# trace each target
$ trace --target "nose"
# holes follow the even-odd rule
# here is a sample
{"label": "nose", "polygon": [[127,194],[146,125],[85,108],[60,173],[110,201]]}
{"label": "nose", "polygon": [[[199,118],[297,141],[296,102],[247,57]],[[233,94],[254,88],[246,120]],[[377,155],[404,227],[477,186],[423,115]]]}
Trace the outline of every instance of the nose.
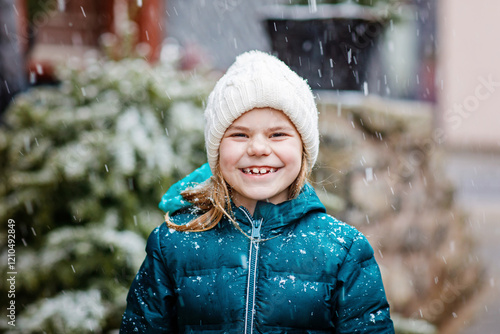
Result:
{"label": "nose", "polygon": [[267,139],[262,136],[254,136],[248,143],[247,151],[248,155],[255,156],[265,156],[270,154],[271,153],[271,149]]}

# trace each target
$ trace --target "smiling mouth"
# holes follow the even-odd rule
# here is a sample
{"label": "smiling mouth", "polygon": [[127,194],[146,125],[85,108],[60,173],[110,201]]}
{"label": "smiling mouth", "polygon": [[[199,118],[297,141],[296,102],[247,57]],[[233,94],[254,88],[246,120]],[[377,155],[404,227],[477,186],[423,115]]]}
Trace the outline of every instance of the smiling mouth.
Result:
{"label": "smiling mouth", "polygon": [[244,168],[240,170],[242,170],[244,174],[257,175],[263,175],[267,174],[274,173],[278,170],[278,168],[258,167],[253,167],[249,168]]}

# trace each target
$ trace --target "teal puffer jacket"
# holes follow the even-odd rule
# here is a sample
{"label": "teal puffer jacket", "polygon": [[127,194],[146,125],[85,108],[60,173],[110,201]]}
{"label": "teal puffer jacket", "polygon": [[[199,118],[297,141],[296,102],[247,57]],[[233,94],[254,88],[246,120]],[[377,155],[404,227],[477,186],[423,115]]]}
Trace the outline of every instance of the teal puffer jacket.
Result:
{"label": "teal puffer jacket", "polygon": [[[306,184],[298,198],[276,205],[259,201],[252,217],[245,208],[232,207],[239,226],[253,239],[247,237],[225,218],[214,229],[203,232],[179,232],[168,228],[165,223],[152,232],[147,243],[147,256],[132,284],[127,300],[128,304],[122,320],[120,333],[394,333],[393,327],[378,266],[373,256],[373,250],[364,236],[354,228],[327,215],[313,188]],[[171,188],[160,204],[164,210],[176,210],[171,221],[183,225],[196,217],[196,211],[178,195],[192,181],[207,179],[210,170],[205,166]]]}

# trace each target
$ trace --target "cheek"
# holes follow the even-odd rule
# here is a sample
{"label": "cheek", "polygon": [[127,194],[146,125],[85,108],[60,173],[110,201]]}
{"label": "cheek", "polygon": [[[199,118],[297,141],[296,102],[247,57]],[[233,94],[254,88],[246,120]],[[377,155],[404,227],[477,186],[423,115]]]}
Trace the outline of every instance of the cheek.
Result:
{"label": "cheek", "polygon": [[224,171],[234,167],[234,166],[238,160],[236,148],[229,142],[222,141],[220,145],[219,152],[219,164],[223,173],[224,173]]}
{"label": "cheek", "polygon": [[299,165],[299,170],[302,163],[302,143],[300,142],[292,142],[291,144],[286,147],[285,147],[281,150],[283,159],[289,164],[295,165]]}

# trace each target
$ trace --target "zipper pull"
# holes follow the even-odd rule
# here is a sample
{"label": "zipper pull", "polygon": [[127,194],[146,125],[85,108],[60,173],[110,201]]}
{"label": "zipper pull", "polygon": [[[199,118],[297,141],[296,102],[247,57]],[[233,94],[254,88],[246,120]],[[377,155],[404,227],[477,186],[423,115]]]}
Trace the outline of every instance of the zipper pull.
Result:
{"label": "zipper pull", "polygon": [[261,219],[257,221],[252,220],[252,230],[251,237],[255,239],[260,239],[261,235],[261,228],[263,220],[264,219]]}

